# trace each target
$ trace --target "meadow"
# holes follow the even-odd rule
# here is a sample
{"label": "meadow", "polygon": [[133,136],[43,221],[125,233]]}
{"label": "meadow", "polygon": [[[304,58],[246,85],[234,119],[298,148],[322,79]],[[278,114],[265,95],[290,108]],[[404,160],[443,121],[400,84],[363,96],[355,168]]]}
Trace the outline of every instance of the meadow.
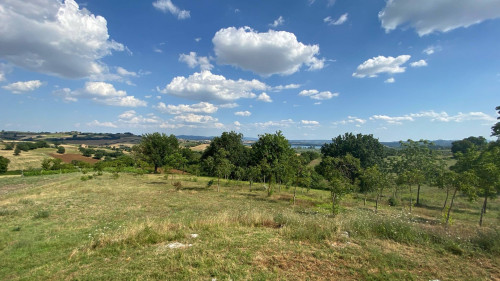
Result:
{"label": "meadow", "polygon": [[414,207],[411,215],[407,206],[408,191],[404,191],[402,204],[390,207],[387,202],[391,191],[385,193],[378,213],[374,214],[374,201],[370,195],[365,207],[362,197],[355,194],[349,195],[342,201],[340,214],[331,217],[330,195],[327,191],[298,189],[297,202],[292,206],[293,188],[277,190],[269,197],[261,184],[255,182],[251,191],[247,182],[221,180],[221,193],[213,186],[207,187],[212,178],[183,175],[168,176],[157,174],[140,175],[121,173],[117,176],[109,173],[83,180],[81,172],[57,175],[29,177],[0,177],[0,280],[98,280],[108,279],[131,280],[435,280],[500,280],[500,210],[497,198],[491,202],[482,228],[477,227],[481,201],[470,202],[460,196],[452,213],[453,225],[445,226],[442,221],[441,210],[445,195],[443,191],[425,186],[422,195],[422,207]]}

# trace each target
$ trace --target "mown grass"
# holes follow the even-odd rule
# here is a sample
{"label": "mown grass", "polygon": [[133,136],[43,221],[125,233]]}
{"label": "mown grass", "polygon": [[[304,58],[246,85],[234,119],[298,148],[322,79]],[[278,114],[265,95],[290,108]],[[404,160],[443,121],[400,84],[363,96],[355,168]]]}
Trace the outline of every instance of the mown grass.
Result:
{"label": "mown grass", "polygon": [[[389,207],[386,203],[387,194],[378,214],[374,214],[370,199],[366,207],[356,196],[347,197],[342,203],[343,211],[336,217],[329,216],[328,193],[316,190],[307,191],[299,189],[296,206],[291,205],[291,190],[283,189],[268,198],[259,184],[254,184],[254,190],[250,191],[247,182],[222,182],[220,193],[216,192],[216,187],[206,188],[209,178],[178,175],[172,180],[161,175],[144,175],[122,174],[117,179],[107,173],[86,181],[80,181],[81,173],[22,178],[0,178],[0,280],[57,279],[99,280],[106,279],[217,280],[427,280],[489,280],[500,277],[499,231],[494,226],[500,218],[497,201],[492,201],[486,217],[487,226],[478,232],[475,210],[477,203],[458,199],[464,212],[457,212],[454,225],[446,227],[440,223],[438,207],[443,195],[437,190],[425,189],[436,193],[422,198],[430,206],[415,208],[411,216],[405,206]],[[180,249],[171,249],[167,246],[174,241],[191,246]],[[177,191],[173,184],[180,181],[183,187]],[[190,234],[199,234],[196,239]]]}

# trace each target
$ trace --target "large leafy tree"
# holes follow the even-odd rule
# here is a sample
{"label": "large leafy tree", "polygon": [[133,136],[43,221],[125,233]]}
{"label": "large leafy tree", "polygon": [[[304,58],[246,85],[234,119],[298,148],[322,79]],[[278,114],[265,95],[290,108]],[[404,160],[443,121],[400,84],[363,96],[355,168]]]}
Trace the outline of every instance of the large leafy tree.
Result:
{"label": "large leafy tree", "polygon": [[383,145],[371,135],[367,135],[359,134],[355,135],[351,133],[345,133],[347,134],[337,136],[336,138],[332,139],[332,143],[322,145],[321,152],[325,157],[327,156],[334,157],[345,156],[349,154],[359,159],[362,167],[365,168],[381,162],[384,156],[385,150]]}
{"label": "large leafy tree", "polygon": [[138,153],[139,157],[144,159],[148,163],[154,166],[154,172],[157,173],[158,172],[158,168],[164,166],[170,159],[168,157],[179,151],[179,144],[177,138],[173,135],[168,136],[165,134],[156,132],[151,134],[146,134],[142,136],[141,143],[133,149]]}
{"label": "large leafy tree", "polygon": [[[260,136],[257,142],[252,145],[252,162],[257,165],[260,165],[264,178],[269,178],[271,184],[273,178],[276,182],[286,178],[288,167],[290,164],[291,159],[295,154],[288,141],[283,135],[281,131],[278,131],[274,134],[265,134]],[[272,192],[272,187],[270,183],[268,191],[270,195]]]}
{"label": "large leafy tree", "polygon": [[375,212],[378,212],[378,207],[380,198],[382,195],[385,188],[390,188],[393,184],[393,179],[390,173],[386,169],[382,169],[377,165],[372,166],[362,171],[361,178],[361,187],[365,193],[370,192],[375,192],[376,194]]}
{"label": "large leafy tree", "polygon": [[465,153],[469,149],[473,149],[482,150],[486,148],[487,144],[487,140],[483,137],[482,136],[476,137],[470,136],[472,137],[465,138],[462,140],[452,142],[452,144],[451,151],[455,157],[458,152]]}
{"label": "large leafy tree", "polygon": [[227,158],[232,165],[239,167],[246,167],[250,159],[249,149],[243,145],[243,135],[232,131],[230,132],[223,132],[220,137],[216,137],[212,140],[210,144],[205,150],[202,155],[201,160],[205,160],[209,157],[215,157],[218,152],[223,148],[227,153]]}

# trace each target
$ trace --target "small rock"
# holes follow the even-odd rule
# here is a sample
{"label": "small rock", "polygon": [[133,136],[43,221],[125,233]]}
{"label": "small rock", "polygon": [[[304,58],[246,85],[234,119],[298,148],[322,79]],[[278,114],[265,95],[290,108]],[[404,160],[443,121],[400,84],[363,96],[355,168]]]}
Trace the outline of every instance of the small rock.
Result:
{"label": "small rock", "polygon": [[342,237],[349,238],[349,233],[346,231],[344,231],[340,233],[341,238]]}
{"label": "small rock", "polygon": [[191,238],[197,238],[199,235],[200,234],[190,234]]}

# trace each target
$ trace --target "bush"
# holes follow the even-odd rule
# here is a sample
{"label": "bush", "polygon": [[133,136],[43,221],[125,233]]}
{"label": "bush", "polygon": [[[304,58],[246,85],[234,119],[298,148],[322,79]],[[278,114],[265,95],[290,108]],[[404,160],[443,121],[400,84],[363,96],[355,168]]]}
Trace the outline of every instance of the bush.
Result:
{"label": "bush", "polygon": [[0,174],[6,173],[8,169],[8,165],[10,162],[10,160],[4,157],[0,156]]}
{"label": "bush", "polygon": [[57,149],[57,153],[62,154],[66,153],[65,152],[65,148],[61,146],[60,145]]}
{"label": "bush", "polygon": [[182,187],[182,183],[179,181],[176,182],[172,185],[174,186],[176,190],[180,190]]}
{"label": "bush", "polygon": [[500,232],[497,228],[497,230],[485,231],[479,231],[477,235],[477,236],[471,239],[471,243],[476,247],[484,251],[494,254],[500,254]]}
{"label": "bush", "polygon": [[214,180],[209,180],[206,186],[208,188],[209,188],[214,184]]}
{"label": "bush", "polygon": [[47,218],[50,216],[50,212],[47,210],[41,210],[37,212],[33,217],[34,219],[38,219]]}
{"label": "bush", "polygon": [[389,207],[390,206],[397,206],[401,205],[401,200],[393,196],[391,196],[388,200]]}

